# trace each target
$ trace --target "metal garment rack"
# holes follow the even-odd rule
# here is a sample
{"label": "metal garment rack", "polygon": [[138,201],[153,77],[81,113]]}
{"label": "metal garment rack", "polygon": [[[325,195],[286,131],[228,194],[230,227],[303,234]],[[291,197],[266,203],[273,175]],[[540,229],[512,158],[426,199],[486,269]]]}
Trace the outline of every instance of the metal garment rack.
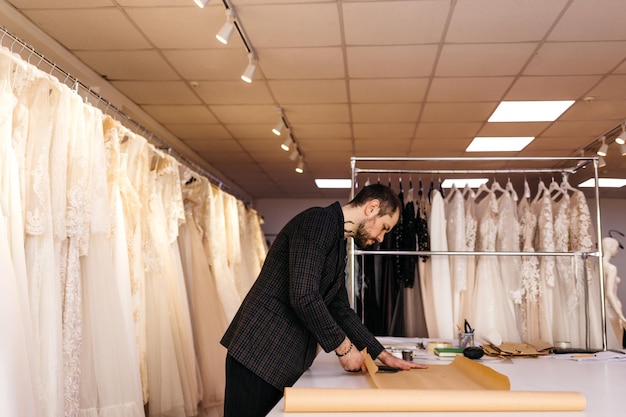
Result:
{"label": "metal garment rack", "polygon": [[[533,252],[532,256],[565,256],[580,257],[585,261],[591,256],[598,258],[598,265],[601,314],[602,344],[603,351],[607,350],[606,306],[605,297],[602,237],[598,179],[599,158],[594,157],[350,157],[352,186],[350,192],[350,200],[355,196],[358,185],[358,176],[363,174],[494,174],[560,173],[564,175],[569,175],[590,164],[593,166],[596,216],[595,217],[597,246],[598,250],[594,252]],[[469,255],[528,256],[529,252],[522,252],[428,251],[365,251],[356,249],[353,239],[348,239],[348,289],[352,308],[356,310],[356,255],[402,255],[406,256],[425,255]],[[548,165],[556,163],[573,165],[572,167],[550,168],[492,169],[420,169],[404,168],[400,169],[368,168],[359,168],[358,163],[403,164],[435,163],[439,165],[458,163],[496,163],[503,162],[544,162]],[[587,328],[587,348],[590,348],[589,331],[589,319],[587,285],[585,285],[585,295]],[[585,266],[585,279],[587,270]]]}

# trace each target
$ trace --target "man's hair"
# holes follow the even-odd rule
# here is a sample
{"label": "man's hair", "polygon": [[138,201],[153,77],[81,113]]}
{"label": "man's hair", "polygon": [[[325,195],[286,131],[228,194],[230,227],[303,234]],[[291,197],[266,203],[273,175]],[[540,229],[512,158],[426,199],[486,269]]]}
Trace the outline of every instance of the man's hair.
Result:
{"label": "man's hair", "polygon": [[377,199],[380,203],[380,209],[378,216],[392,215],[400,209],[401,202],[396,194],[391,188],[381,184],[373,184],[363,187],[358,193],[348,204],[353,207],[359,207],[364,205],[370,201]]}

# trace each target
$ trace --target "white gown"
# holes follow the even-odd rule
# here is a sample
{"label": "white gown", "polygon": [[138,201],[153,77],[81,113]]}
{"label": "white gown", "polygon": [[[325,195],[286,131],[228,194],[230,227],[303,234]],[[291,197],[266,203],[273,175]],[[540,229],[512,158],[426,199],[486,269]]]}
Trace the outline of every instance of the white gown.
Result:
{"label": "white gown", "polygon": [[[507,310],[505,316],[512,319],[508,333],[509,337],[508,341],[515,342],[521,341],[520,333],[521,279],[521,258],[518,256],[507,256],[503,255],[498,257],[498,263],[503,286],[503,308]],[[503,252],[520,252],[519,235],[519,224],[517,216],[517,207],[512,195],[508,192],[504,192],[498,199],[498,224],[496,242],[496,250]]]}
{"label": "white gown", "polygon": [[[428,292],[424,296],[436,301],[433,306],[434,308],[434,328],[428,327],[429,337],[451,339],[455,338],[455,324],[453,320],[452,291],[452,287],[449,256],[445,255],[433,255],[430,260],[431,270],[431,274],[427,277],[429,280],[424,287]],[[443,198],[438,190],[433,190],[432,195],[432,203],[429,221],[429,232],[432,251],[448,251],[446,229],[446,223]]]}
{"label": "white gown", "polygon": [[[521,304],[520,309],[521,335],[522,341],[531,343],[540,338],[539,325],[539,310],[538,301],[540,294],[539,284],[540,280],[539,261],[538,257],[533,255],[523,255],[521,262]],[[531,253],[535,252],[533,244],[537,226],[537,217],[531,208],[529,199],[526,197],[519,201],[518,208],[518,216],[520,223],[520,236],[522,247],[522,251]]]}
{"label": "white gown", "polygon": [[[539,269],[540,273],[539,288],[539,301],[538,305],[539,321],[539,331],[540,339],[548,343],[554,343],[553,330],[553,315],[554,307],[553,292],[556,276],[556,266],[554,256],[541,256],[539,260]],[[531,208],[537,217],[537,231],[534,244],[535,249],[539,252],[554,252],[554,228],[552,208],[552,203],[549,195],[547,191],[537,196],[531,205]]]}
{"label": "white gown", "polygon": [[11,74],[17,64],[7,50],[0,51],[0,278],[0,327],[5,341],[0,358],[0,415],[11,417],[26,415],[37,417],[42,415],[39,399],[39,369],[32,331],[23,236],[23,225],[17,161],[11,142],[12,122],[12,115],[15,99],[11,91]]}
{"label": "white gown", "polygon": [[[501,336],[503,341],[517,341],[519,337],[514,317],[510,309],[500,270],[498,256],[480,255],[477,260],[475,279],[474,320],[472,324],[478,335],[484,336],[496,331]],[[499,205],[495,193],[489,192],[478,204],[477,216],[478,220],[477,251],[495,251],[498,228]]]}
{"label": "white gown", "polygon": [[[456,187],[452,187],[445,199],[445,211],[447,222],[446,227],[448,250],[453,251],[466,251],[465,224],[465,204],[462,193]],[[449,256],[452,288],[453,323],[462,327],[467,317],[461,313],[461,300],[467,289],[467,256]]]}
{"label": "white gown", "polygon": [[202,218],[204,198],[209,184],[204,177],[184,186],[186,222],[181,226],[178,239],[188,291],[189,303],[192,319],[194,342],[198,359],[199,370],[203,389],[198,412],[200,416],[213,417],[221,416],[223,409],[225,382],[224,365],[227,351],[220,346],[219,341],[226,329],[227,322],[219,301],[215,281],[204,253],[202,242],[202,235],[203,231],[194,217]]}

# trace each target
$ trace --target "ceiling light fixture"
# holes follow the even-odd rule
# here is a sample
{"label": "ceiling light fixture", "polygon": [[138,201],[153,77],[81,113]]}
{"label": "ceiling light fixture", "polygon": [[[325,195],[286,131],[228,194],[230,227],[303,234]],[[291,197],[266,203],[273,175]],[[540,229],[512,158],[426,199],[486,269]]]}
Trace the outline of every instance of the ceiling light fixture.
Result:
{"label": "ceiling light fixture", "polygon": [[502,101],[490,117],[487,122],[539,122],[554,121],[564,113],[575,101],[573,100],[563,100],[561,101]]}
{"label": "ceiling light fixture", "polygon": [[228,44],[229,41],[235,28],[235,24],[233,20],[233,11],[230,9],[226,9],[226,22],[222,26],[218,33],[216,35],[217,40],[223,44]]}
{"label": "ceiling light fixture", "polygon": [[349,179],[315,179],[315,183],[317,188],[332,189],[348,189],[352,187],[352,181]]}
{"label": "ceiling light fixture", "polygon": [[194,0],[195,4],[199,7],[202,8],[206,7],[210,0]]}
{"label": "ceiling light fixture", "polygon": [[289,156],[290,160],[295,161],[298,157],[300,155],[298,150],[297,147],[294,147],[294,149]]}
{"label": "ceiling light fixture", "polygon": [[525,148],[528,144],[534,140],[534,137],[475,137],[468,147],[466,148],[466,152],[504,152],[519,151]]}
{"label": "ceiling light fixture", "polygon": [[304,170],[304,166],[303,159],[301,156],[298,164],[296,168],[295,167],[295,172],[302,174]]}
{"label": "ceiling light fixture", "polygon": [[615,142],[620,145],[624,145],[626,142],[626,123],[623,123],[622,126],[622,132],[615,138]]}
{"label": "ceiling light fixture", "polygon": [[604,158],[601,155],[598,159],[598,168],[602,168],[606,166],[606,162]]}
{"label": "ceiling light fixture", "polygon": [[626,144],[620,144],[620,151],[622,156],[626,156]]}
{"label": "ceiling light fixture", "polygon": [[280,107],[277,111],[279,114],[280,119],[276,126],[272,129],[272,131],[275,135],[280,136],[282,132],[282,131],[286,126],[283,111]]}
{"label": "ceiling light fixture", "polygon": [[453,185],[457,188],[463,188],[467,185],[471,188],[478,188],[480,185],[485,184],[489,181],[487,178],[471,178],[461,179],[455,178],[457,179],[446,179],[441,183],[442,188],[452,188]]}
{"label": "ceiling light fixture", "polygon": [[[626,185],[626,179],[620,178],[598,178],[598,187],[603,188],[620,188]],[[579,187],[586,188],[595,187],[595,182],[594,178],[591,178],[579,184]]]}
{"label": "ceiling light fixture", "polygon": [[608,146],[606,143],[606,137],[603,136],[601,139],[602,144],[601,145],[599,149],[597,151],[597,155],[603,157],[607,155],[608,147]]}
{"label": "ceiling light fixture", "polygon": [[292,139],[291,135],[289,135],[282,145],[281,143],[281,148],[285,151],[289,151],[291,147],[294,143],[293,139]]}
{"label": "ceiling light fixture", "polygon": [[248,83],[251,83],[256,69],[256,65],[253,62],[254,57],[252,53],[248,54],[249,63],[245,69],[241,77],[242,80]]}

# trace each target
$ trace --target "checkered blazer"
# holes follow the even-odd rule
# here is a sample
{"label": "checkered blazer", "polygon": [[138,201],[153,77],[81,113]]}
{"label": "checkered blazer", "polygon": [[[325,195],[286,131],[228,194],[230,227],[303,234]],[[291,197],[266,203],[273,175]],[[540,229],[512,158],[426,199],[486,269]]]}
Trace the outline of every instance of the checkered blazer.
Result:
{"label": "checkered blazer", "polygon": [[374,358],[385,349],[367,329],[356,314],[350,307],[345,286],[346,244],[344,237],[344,221],[341,205],[337,202],[325,208],[311,208],[297,215],[282,229],[271,246],[259,276],[247,295],[221,341],[231,356],[266,381],[281,390],[287,386],[292,386],[314,360],[318,343],[327,352],[336,349],[347,335],[359,350],[366,348]]}

